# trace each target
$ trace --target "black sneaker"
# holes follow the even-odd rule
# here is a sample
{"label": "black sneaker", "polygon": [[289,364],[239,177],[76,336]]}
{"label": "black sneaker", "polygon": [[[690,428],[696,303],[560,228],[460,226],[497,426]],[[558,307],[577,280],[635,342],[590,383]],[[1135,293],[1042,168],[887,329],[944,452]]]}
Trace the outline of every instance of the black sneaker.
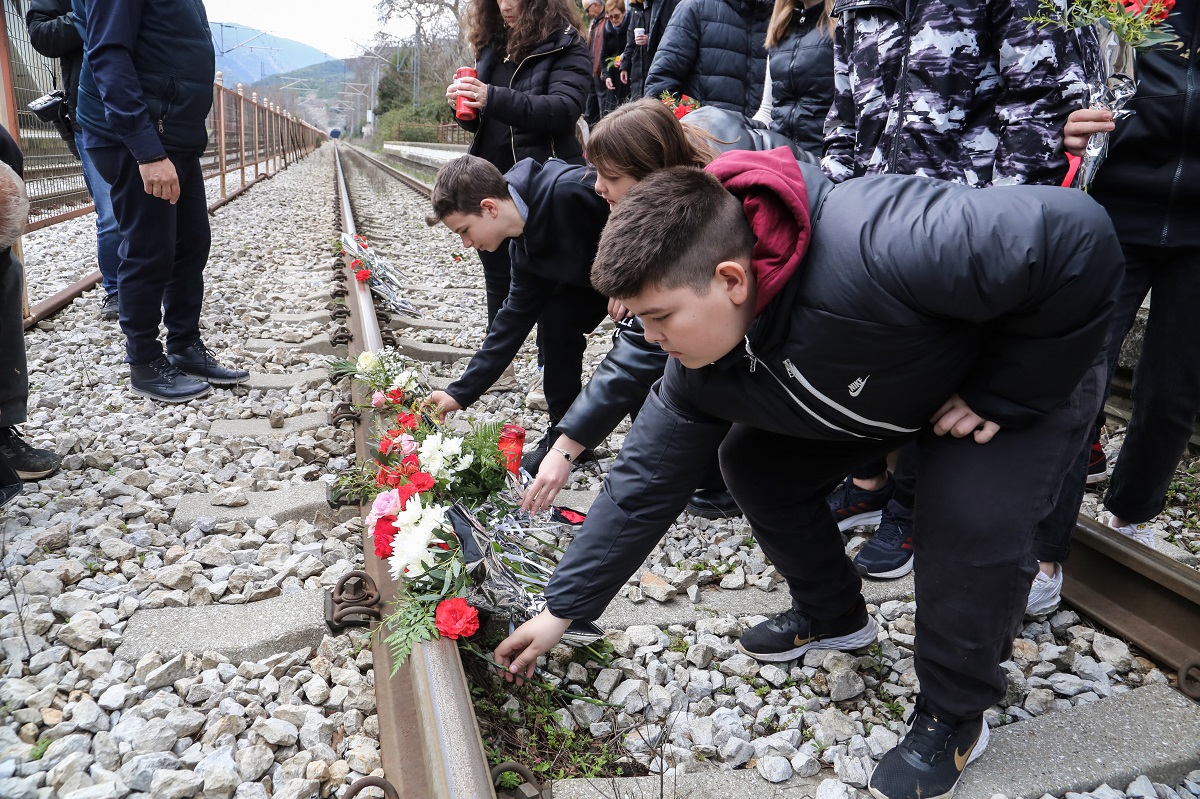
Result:
{"label": "black sneaker", "polygon": [[19,476],[2,455],[0,455],[0,508],[6,507],[20,495],[23,489],[23,485]]}
{"label": "black sneaker", "polygon": [[902,741],[884,755],[875,768],[868,782],[869,791],[878,799],[949,799],[965,767],[985,751],[990,731],[981,717],[958,723],[944,721],[927,712],[919,696],[917,705],[907,721],[912,726]]}
{"label": "black sneaker", "polygon": [[896,579],[909,573],[913,567],[913,540],[911,522],[899,520],[885,513],[874,535],[860,550],[854,558],[854,564],[860,575],[880,579]]}
{"label": "black sneaker", "polygon": [[20,436],[15,427],[10,426],[0,428],[0,455],[21,480],[36,480],[49,476],[58,470],[61,460],[58,455],[49,450],[33,448]]}
{"label": "black sneaker", "polygon": [[221,366],[200,339],[198,339],[179,353],[168,353],[168,360],[186,375],[203,380],[217,387],[233,387],[249,379],[249,371],[239,369],[231,369]]}
{"label": "black sneaker", "polygon": [[144,365],[130,364],[130,385],[133,392],[161,402],[172,403],[182,403],[205,396],[211,391],[211,386],[205,381],[196,379],[185,374],[163,355],[154,361]]}
{"label": "black sneaker", "polygon": [[799,657],[812,648],[852,650],[869,646],[876,641],[877,627],[873,618],[868,614],[864,600],[860,597],[854,611],[829,621],[816,620],[793,608],[756,625],[742,635],[737,645],[742,652],[760,661],[785,662]]}
{"label": "black sneaker", "polygon": [[100,318],[103,320],[117,320],[119,317],[119,309],[118,296],[115,292],[107,295],[102,302],[100,310]]}
{"label": "black sneaker", "polygon": [[889,473],[885,487],[875,491],[865,490],[855,485],[852,478],[848,476],[843,483],[833,490],[828,497],[827,501],[841,531],[855,527],[879,524],[882,512],[894,494],[894,481]]}
{"label": "black sneaker", "polygon": [[1086,483],[1090,485],[1102,482],[1108,477],[1108,466],[1106,454],[1099,441],[1092,443],[1087,472]]}
{"label": "black sneaker", "polygon": [[723,519],[742,515],[740,508],[728,490],[720,489],[698,489],[693,494],[686,507],[687,511],[694,515],[710,519]]}

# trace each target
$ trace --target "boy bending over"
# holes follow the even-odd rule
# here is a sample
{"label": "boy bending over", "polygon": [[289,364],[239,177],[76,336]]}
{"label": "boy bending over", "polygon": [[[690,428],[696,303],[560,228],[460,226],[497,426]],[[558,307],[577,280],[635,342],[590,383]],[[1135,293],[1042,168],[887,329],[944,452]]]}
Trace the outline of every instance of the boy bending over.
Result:
{"label": "boy bending over", "polygon": [[1086,194],[1049,187],[968,188],[911,176],[865,177],[836,186],[785,151],[727,153],[702,170],[681,166],[654,173],[634,187],[612,213],[592,269],[592,284],[642,318],[647,340],[658,343],[672,358],[642,409],[597,499],[546,588],[547,610],[519,628],[495,650],[510,679],[531,676],[536,658],[557,643],[571,619],[595,620],[680,513],[715,448],[726,480],[762,548],[789,586],[792,608],[744,632],[738,646],[760,661],[789,661],[813,647],[853,649],[875,642],[876,630],[825,495],[852,466],[917,440],[924,491],[916,507],[916,671],[921,687],[909,734],[878,763],[869,785],[879,799],[933,799],[950,796],[967,762],[982,753],[988,736],[981,714],[1004,695],[1007,682],[999,664],[1009,657],[1033,576],[1032,537],[1098,409],[1100,378],[1093,366],[1122,264],[1111,222]]}
{"label": "boy bending over", "polygon": [[544,165],[526,158],[504,174],[483,158],[467,155],[446,164],[439,170],[432,195],[433,212],[427,218],[428,225],[444,224],[461,238],[465,247],[491,251],[508,246],[513,269],[508,297],[492,322],[483,343],[462,376],[444,391],[433,391],[429,399],[440,404],[443,413],[468,407],[499,379],[540,317],[545,392],[552,426],[560,420],[580,391],[585,338],[607,314],[607,300],[591,287],[588,276],[601,231],[608,217],[608,203],[595,193],[595,177],[584,168],[551,158]]}

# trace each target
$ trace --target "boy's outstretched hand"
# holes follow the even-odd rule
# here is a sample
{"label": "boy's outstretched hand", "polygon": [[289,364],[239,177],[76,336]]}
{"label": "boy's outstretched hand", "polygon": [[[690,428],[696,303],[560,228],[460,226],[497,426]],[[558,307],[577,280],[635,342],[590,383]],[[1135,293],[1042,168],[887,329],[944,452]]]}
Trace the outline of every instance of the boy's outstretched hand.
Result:
{"label": "boy's outstretched hand", "polygon": [[972,410],[960,396],[955,393],[932,416],[931,421],[934,425],[934,432],[938,435],[952,434],[956,439],[972,434],[976,443],[983,444],[989,442],[1000,429],[996,423],[984,419],[976,414]]}
{"label": "boy's outstretched hand", "polygon": [[451,395],[444,391],[438,390],[432,392],[429,396],[425,398],[425,402],[433,407],[439,418],[439,421],[444,421],[446,414],[463,409]]}
{"label": "boy's outstretched hand", "polygon": [[494,656],[495,661],[508,669],[503,676],[509,682],[516,681],[517,685],[522,685],[524,680],[532,677],[538,657],[547,652],[558,643],[571,623],[569,619],[561,619],[553,615],[546,609],[520,626],[495,649]]}

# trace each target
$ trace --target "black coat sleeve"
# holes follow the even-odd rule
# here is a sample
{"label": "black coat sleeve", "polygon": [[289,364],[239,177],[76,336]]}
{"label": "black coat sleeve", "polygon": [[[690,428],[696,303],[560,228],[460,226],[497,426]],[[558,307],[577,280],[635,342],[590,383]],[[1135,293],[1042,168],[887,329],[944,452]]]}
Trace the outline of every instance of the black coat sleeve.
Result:
{"label": "black coat sleeve", "polygon": [[557,618],[592,620],[598,618],[622,585],[640,566],[684,508],[694,488],[699,485],[731,423],[698,412],[687,401],[685,369],[676,363],[671,365],[650,394],[582,527],[578,530],[545,590],[548,608]]}
{"label": "black coat sleeve", "polygon": [[675,11],[668,22],[661,41],[654,55],[646,80],[645,97],[658,98],[664,91],[676,94],[680,93],[695,69],[700,53],[700,32],[699,3],[682,3]]}
{"label": "black coat sleeve", "polygon": [[489,86],[487,103],[483,112],[516,129],[541,133],[560,134],[572,132],[585,105],[591,74],[591,56],[581,39],[573,36],[571,44],[559,52],[536,57],[553,59],[550,69],[547,94],[538,94],[493,84]]}
{"label": "black coat sleeve", "polygon": [[658,346],[646,342],[636,320],[631,320],[635,324],[618,328],[613,346],[595,370],[589,381],[563,418],[556,426],[556,430],[588,448],[593,448],[602,442],[616,427],[624,417],[637,411],[643,404],[653,384],[662,376],[668,357]]}
{"label": "black coat sleeve", "polygon": [[464,408],[472,404],[499,379],[504,370],[513,360],[553,293],[557,283],[539,277],[525,270],[514,269],[509,295],[495,317],[483,343],[471,360],[463,375],[447,388],[447,392]]}
{"label": "black coat sleeve", "polygon": [[51,58],[61,58],[81,54],[83,49],[83,41],[75,26],[75,15],[70,9],[70,3],[62,0],[32,0],[25,16],[32,46],[41,55]]}

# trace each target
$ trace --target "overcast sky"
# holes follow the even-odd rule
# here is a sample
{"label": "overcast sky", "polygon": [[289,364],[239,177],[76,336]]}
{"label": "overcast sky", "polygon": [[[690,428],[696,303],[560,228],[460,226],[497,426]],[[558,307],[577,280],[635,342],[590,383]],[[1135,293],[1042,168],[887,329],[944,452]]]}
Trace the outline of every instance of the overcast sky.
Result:
{"label": "overcast sky", "polygon": [[359,49],[354,43],[369,44],[379,29],[374,0],[236,0],[203,0],[211,22],[236,23],[268,32],[273,35],[307,44],[337,58],[345,58],[355,55]]}

